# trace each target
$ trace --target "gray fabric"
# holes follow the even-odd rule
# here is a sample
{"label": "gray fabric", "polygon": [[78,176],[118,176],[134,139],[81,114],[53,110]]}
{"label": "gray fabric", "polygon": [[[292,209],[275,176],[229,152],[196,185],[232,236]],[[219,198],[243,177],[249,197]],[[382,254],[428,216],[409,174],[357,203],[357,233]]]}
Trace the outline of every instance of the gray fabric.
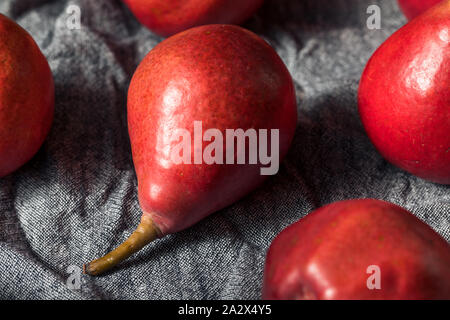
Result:
{"label": "gray fabric", "polygon": [[[380,44],[406,21],[393,0],[267,0],[264,6],[245,26],[262,36],[274,46],[288,67],[295,80],[299,104],[298,129],[293,146],[278,175],[269,179],[263,186],[239,202],[211,216],[189,229],[154,242],[113,272],[97,279],[82,275],[80,291],[66,287],[69,265],[79,266],[113,248],[123,241],[137,225],[140,214],[126,122],[126,97],[128,85],[135,68],[149,50],[161,40],[139,24],[119,0],[1,0],[0,11],[14,19],[31,33],[49,60],[56,82],[56,113],[53,128],[43,148],[31,161],[14,174],[0,180],[0,299],[259,299],[265,254],[272,239],[283,229],[319,206],[338,200],[367,197],[383,199],[403,206],[425,221],[446,239],[450,241],[450,188],[418,179],[388,164],[375,150],[365,134],[357,112],[356,93],[360,75],[369,57]],[[371,3],[382,7],[382,30],[369,30],[366,26],[367,8]],[[82,15],[82,30],[68,30],[66,8],[71,3],[80,6]]]}

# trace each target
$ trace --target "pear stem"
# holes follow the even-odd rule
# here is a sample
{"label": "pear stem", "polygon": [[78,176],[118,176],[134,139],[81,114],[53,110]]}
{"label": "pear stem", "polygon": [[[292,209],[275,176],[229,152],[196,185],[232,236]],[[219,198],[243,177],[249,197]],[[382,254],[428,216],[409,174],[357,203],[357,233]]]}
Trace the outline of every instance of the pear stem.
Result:
{"label": "pear stem", "polygon": [[149,243],[159,237],[160,231],[148,215],[144,214],[141,219],[141,221],[137,228],[130,236],[127,240],[114,250],[102,257],[83,266],[84,273],[94,276],[99,275],[109,270],[141,249]]}

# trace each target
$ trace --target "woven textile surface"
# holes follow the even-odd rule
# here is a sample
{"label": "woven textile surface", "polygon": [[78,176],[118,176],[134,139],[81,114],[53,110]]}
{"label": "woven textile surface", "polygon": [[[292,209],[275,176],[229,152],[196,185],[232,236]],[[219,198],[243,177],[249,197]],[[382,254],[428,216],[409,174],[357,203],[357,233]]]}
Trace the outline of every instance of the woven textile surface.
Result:
{"label": "woven textile surface", "polygon": [[[265,254],[273,238],[287,226],[303,217],[316,208],[334,201],[356,198],[378,198],[403,206],[428,224],[449,242],[450,238],[450,187],[424,181],[392,166],[379,155],[365,133],[357,111],[356,95],[360,76],[369,57],[384,40],[407,21],[393,0],[267,0],[264,5],[244,26],[261,36],[273,46],[286,64],[295,81],[299,114],[298,127],[292,147],[276,176],[271,177],[259,188],[238,202],[210,216],[191,228],[156,241],[109,273],[97,278],[80,275],[80,288],[67,285],[82,264],[102,255],[126,239],[138,224],[141,213],[137,197],[137,186],[127,129],[126,103],[128,86],[134,71],[141,60],[162,39],[140,25],[120,0],[1,0],[0,12],[15,20],[32,35],[49,61],[55,79],[56,93],[55,118],[51,132],[38,154],[18,171],[0,180],[0,298],[7,299],[260,299]],[[381,29],[369,30],[367,9],[372,3],[381,7]],[[70,29],[67,24],[75,8],[80,8],[82,28]]]}

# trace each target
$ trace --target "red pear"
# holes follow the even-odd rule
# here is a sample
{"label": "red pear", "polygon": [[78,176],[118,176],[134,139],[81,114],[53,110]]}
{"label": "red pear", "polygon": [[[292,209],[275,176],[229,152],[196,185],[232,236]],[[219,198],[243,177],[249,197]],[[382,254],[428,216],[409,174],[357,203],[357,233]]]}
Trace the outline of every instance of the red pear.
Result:
{"label": "red pear", "polygon": [[151,30],[163,36],[169,36],[193,27],[208,24],[239,24],[243,22],[253,14],[261,5],[264,0],[241,0],[237,1],[233,0],[123,0],[135,15],[140,22]]}
{"label": "red pear", "polygon": [[378,200],[368,199],[336,202],[316,210],[280,233],[272,243],[267,255],[264,276],[263,299],[318,299],[322,300],[373,299],[450,299],[450,245],[428,226],[406,210],[390,203]]}
{"label": "red pear", "polygon": [[50,129],[53,120],[54,106],[54,85],[51,71],[46,59],[33,39],[27,32],[12,20],[0,14],[0,178],[16,170],[32,158],[42,145]]}
{"label": "red pear", "polygon": [[385,158],[395,165],[419,177],[442,184],[450,184],[450,30],[450,0],[446,0],[410,22],[391,36],[374,54],[367,64],[361,79],[358,97],[360,115],[367,132],[375,146]]}
{"label": "red pear", "polygon": [[[293,138],[297,120],[296,97],[292,79],[287,69],[275,51],[263,40],[251,32],[237,26],[227,25],[208,25],[194,28],[178,34],[157,45],[144,59],[133,76],[128,95],[128,122],[134,163],[138,179],[139,200],[144,213],[140,225],[135,233],[115,251],[87,265],[85,271],[90,274],[95,275],[105,271],[138,250],[153,239],[185,229],[212,213],[233,203],[259,185],[264,179],[262,162],[251,164],[250,159],[239,164],[236,157],[243,149],[229,145],[228,132],[232,130],[267,132],[267,136],[279,132],[279,142],[271,141],[269,148],[273,155],[275,144],[279,146],[279,159],[284,157]],[[223,161],[205,162],[209,142],[199,146],[199,123],[203,128],[204,136],[215,131],[214,142],[223,149]],[[180,129],[191,138],[185,140],[191,142],[186,152],[182,152],[185,161],[177,163],[172,156],[179,142],[170,137]],[[249,147],[245,157],[249,158],[252,150],[261,154],[266,149],[258,145],[256,149]],[[235,152],[230,162],[224,159]],[[227,136],[222,139],[219,133]]]}
{"label": "red pear", "polygon": [[424,12],[433,6],[437,4],[443,0],[398,0],[399,5],[402,10],[408,19],[412,19]]}

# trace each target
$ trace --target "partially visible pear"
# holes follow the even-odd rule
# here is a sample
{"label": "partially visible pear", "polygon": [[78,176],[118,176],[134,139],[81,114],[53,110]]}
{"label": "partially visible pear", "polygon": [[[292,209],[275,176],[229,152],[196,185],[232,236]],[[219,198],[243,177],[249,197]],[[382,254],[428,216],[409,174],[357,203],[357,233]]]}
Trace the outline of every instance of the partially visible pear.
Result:
{"label": "partially visible pear", "polygon": [[358,96],[359,111],[365,128],[374,145],[385,158],[395,165],[419,177],[441,184],[450,184],[450,36],[450,0],[445,0],[410,22],[396,32],[382,44],[370,59],[361,78]]}
{"label": "partially visible pear", "polygon": [[41,147],[50,129],[53,120],[54,108],[54,84],[52,74],[48,63],[30,34],[12,20],[0,13],[0,177],[10,174],[31,159]]}
{"label": "partially visible pear", "polygon": [[211,24],[239,24],[243,22],[253,14],[262,4],[264,0],[161,0],[123,0],[135,15],[140,22],[148,28],[156,33],[166,37],[196,26]]}
{"label": "partially visible pear", "polygon": [[336,202],[317,209],[284,230],[274,239],[267,254],[264,274],[263,299],[304,300],[363,300],[450,299],[450,245],[426,224],[404,209],[391,203],[373,199],[361,199]]}
{"label": "partially visible pear", "polygon": [[443,0],[398,0],[399,5],[402,10],[408,19],[412,19],[424,12],[433,6],[437,4]]}

